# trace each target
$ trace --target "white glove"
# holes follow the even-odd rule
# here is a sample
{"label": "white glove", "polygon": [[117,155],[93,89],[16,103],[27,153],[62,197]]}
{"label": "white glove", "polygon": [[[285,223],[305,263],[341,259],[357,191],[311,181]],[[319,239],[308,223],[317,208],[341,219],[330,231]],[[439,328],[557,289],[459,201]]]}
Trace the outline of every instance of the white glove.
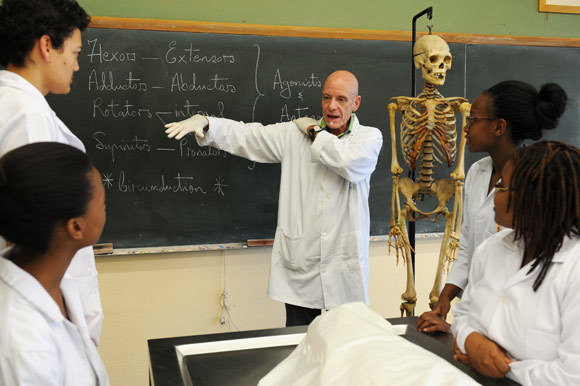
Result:
{"label": "white glove", "polygon": [[296,125],[304,134],[309,135],[309,129],[316,127],[315,129],[318,128],[318,121],[312,118],[308,117],[304,117],[293,120],[293,121]]}
{"label": "white glove", "polygon": [[178,122],[167,123],[164,127],[168,129],[164,131],[168,136],[168,138],[173,138],[174,136],[176,140],[180,140],[182,138],[187,134],[194,133],[196,137],[200,140],[204,138],[205,128],[209,125],[209,121],[204,116],[197,114],[185,120]]}

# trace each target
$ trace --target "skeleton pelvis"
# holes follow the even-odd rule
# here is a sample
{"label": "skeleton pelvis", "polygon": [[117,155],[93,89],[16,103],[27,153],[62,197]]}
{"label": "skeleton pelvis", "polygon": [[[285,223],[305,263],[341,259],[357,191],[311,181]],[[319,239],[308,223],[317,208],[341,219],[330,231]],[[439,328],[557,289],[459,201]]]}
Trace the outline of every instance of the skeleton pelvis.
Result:
{"label": "skeleton pelvis", "polygon": [[[401,178],[399,182],[399,190],[405,198],[406,204],[415,212],[427,216],[440,213],[446,206],[448,201],[454,196],[455,188],[455,184],[452,180],[443,179],[437,180],[431,184],[430,188],[424,189],[418,182],[414,182],[409,178]],[[421,211],[415,204],[415,199],[421,195],[437,196],[438,204],[436,208],[429,212]]]}

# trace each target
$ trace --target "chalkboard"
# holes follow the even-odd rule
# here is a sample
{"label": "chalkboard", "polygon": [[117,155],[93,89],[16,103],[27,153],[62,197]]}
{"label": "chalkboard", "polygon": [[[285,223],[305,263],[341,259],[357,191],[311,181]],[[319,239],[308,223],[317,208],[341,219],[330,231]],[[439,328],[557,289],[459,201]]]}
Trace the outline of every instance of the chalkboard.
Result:
{"label": "chalkboard", "polygon": [[[410,43],[406,42],[240,35],[89,28],[83,35],[83,50],[79,57],[80,71],[76,73],[70,95],[50,96],[49,101],[58,115],[85,144],[89,155],[102,174],[107,194],[107,223],[100,242],[113,242],[115,248],[228,243],[254,239],[273,238],[276,225],[280,169],[278,165],[254,163],[211,148],[200,148],[191,136],[179,142],[165,138],[163,124],[199,113],[249,122],[275,123],[306,115],[321,117],[320,94],[325,77],[336,69],[348,69],[359,78],[362,103],[357,115],[362,124],[378,127],[383,132],[384,142],[376,170],[371,179],[371,235],[388,235],[392,181],[390,173],[390,138],[386,108],[392,96],[410,95]],[[575,64],[580,63],[580,49],[450,44],[454,59],[446,83],[440,90],[444,96],[465,96],[471,101],[484,89],[497,81],[511,78],[525,80],[537,86],[546,81],[555,81],[565,86],[572,100],[557,136],[580,144],[575,128],[580,120],[578,101],[580,79]],[[417,233],[441,232],[442,224],[423,220],[417,224]],[[450,171],[444,167],[437,172],[437,178],[447,178]],[[468,165],[483,155],[467,154]],[[418,72],[417,89],[421,90],[423,83]]]}

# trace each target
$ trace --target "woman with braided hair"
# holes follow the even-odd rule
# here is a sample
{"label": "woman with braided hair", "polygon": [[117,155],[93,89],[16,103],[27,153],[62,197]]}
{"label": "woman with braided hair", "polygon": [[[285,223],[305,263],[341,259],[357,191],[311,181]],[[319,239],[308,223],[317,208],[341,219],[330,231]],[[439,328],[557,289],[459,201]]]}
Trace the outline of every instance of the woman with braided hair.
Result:
{"label": "woman with braided hair", "polygon": [[84,152],[72,146],[55,142],[37,142],[12,150],[0,158],[0,235],[13,244],[0,252],[0,385],[108,386],[108,376],[91,335],[84,313],[82,293],[77,280],[64,275],[78,250],[94,244],[98,241],[105,222],[105,194],[100,175]]}
{"label": "woman with braided hair", "polygon": [[456,339],[455,358],[485,375],[498,378],[505,376],[524,385],[560,386],[580,384],[580,329],[577,324],[580,319],[580,150],[563,142],[542,141],[516,151],[505,165],[495,188],[495,221],[506,229],[490,237],[476,249],[471,266],[468,285],[460,302],[455,306],[452,330]]}

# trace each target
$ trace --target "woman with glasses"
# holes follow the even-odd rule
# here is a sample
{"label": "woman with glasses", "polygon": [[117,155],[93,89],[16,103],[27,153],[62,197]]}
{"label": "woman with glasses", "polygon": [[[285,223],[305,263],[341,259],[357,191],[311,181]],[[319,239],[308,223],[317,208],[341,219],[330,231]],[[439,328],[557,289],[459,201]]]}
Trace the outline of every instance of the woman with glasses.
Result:
{"label": "woman with glasses", "polygon": [[580,329],[577,324],[580,319],[580,150],[563,142],[543,141],[517,150],[504,166],[494,198],[495,221],[506,229],[484,241],[475,251],[469,275],[469,282],[460,301],[454,308],[455,359],[488,376],[498,378],[505,376],[523,385],[562,386],[580,384]]}
{"label": "woman with glasses", "polygon": [[471,259],[476,247],[489,237],[501,229],[495,222],[493,208],[494,188],[504,165],[525,139],[538,140],[542,137],[543,130],[555,128],[566,107],[567,95],[561,87],[553,83],[544,84],[539,91],[527,83],[516,81],[503,81],[486,90],[474,100],[465,128],[467,144],[470,152],[484,152],[490,155],[473,164],[468,171],[464,188],[463,213],[458,256],[453,265],[435,308],[431,311],[423,313],[418,319],[417,329],[424,332],[432,332],[437,331],[450,332],[450,325],[445,321],[451,306],[451,302],[466,287]]}
{"label": "woman with glasses", "polygon": [[64,275],[77,251],[97,243],[105,222],[105,194],[100,175],[84,152],[72,146],[55,142],[36,142],[10,151],[0,158],[0,235],[11,242],[12,246],[0,252],[0,385],[58,385],[62,386],[109,385],[109,380],[84,316],[84,306],[80,287],[75,279]]}

